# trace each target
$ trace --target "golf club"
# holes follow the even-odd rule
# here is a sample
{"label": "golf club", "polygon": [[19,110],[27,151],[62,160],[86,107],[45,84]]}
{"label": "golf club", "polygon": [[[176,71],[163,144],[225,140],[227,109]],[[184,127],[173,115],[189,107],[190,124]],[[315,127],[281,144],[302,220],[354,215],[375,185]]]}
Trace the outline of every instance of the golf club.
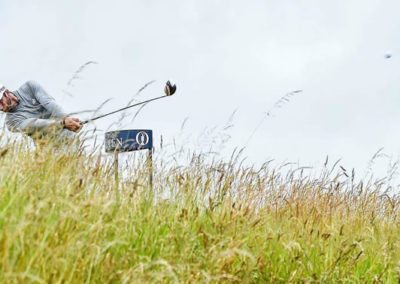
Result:
{"label": "golf club", "polygon": [[113,114],[117,113],[121,111],[151,102],[157,100],[167,97],[171,96],[175,93],[177,88],[176,85],[172,85],[169,80],[165,86],[164,91],[165,95],[151,99],[135,104],[125,107],[109,113],[92,118],[81,122],[81,125],[83,125],[88,123],[99,119]]}

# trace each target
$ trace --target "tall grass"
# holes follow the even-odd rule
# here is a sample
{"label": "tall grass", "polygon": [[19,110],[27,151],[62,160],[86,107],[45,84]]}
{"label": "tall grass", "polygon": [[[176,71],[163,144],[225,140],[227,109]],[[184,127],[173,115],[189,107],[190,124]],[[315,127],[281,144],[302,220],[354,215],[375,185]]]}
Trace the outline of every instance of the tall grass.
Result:
{"label": "tall grass", "polygon": [[306,175],[302,168],[283,173],[267,164],[259,168],[244,168],[238,154],[234,154],[230,161],[207,161],[202,154],[191,154],[185,166],[176,166],[159,159],[154,162],[154,188],[148,187],[146,163],[131,165],[130,174],[116,183],[112,165],[97,153],[55,153],[50,146],[31,151],[22,144],[7,144],[0,151],[0,283],[132,283],[155,282],[241,282],[398,282],[400,277],[399,197],[385,193],[386,185],[382,182],[356,182],[353,174],[337,167],[327,167],[317,176]]}

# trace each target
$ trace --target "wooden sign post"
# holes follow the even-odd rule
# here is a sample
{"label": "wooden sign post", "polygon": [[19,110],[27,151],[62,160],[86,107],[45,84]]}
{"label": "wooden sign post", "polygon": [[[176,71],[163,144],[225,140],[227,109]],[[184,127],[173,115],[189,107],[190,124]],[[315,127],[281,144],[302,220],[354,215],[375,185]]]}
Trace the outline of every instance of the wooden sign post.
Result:
{"label": "wooden sign post", "polygon": [[118,157],[119,153],[129,152],[143,150],[148,150],[147,162],[147,166],[149,171],[149,185],[152,189],[153,183],[153,158],[152,154],[153,148],[153,135],[152,130],[123,130],[119,131],[106,132],[105,136],[105,151],[108,153],[114,153],[114,158],[115,178],[117,183],[119,174],[118,170]]}

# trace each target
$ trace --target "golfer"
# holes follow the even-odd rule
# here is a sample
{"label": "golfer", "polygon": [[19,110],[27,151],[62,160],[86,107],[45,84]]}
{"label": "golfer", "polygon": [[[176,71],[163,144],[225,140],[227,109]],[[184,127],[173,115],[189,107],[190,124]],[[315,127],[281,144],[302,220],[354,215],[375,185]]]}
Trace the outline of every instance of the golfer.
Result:
{"label": "golfer", "polygon": [[75,133],[81,129],[81,124],[79,118],[69,117],[48,93],[37,83],[33,81],[28,81],[17,90],[12,92],[7,89],[4,85],[0,84],[0,111],[6,113],[5,123],[9,131],[23,133],[35,139],[44,139],[49,135],[53,135],[62,141],[71,141],[75,138]]}

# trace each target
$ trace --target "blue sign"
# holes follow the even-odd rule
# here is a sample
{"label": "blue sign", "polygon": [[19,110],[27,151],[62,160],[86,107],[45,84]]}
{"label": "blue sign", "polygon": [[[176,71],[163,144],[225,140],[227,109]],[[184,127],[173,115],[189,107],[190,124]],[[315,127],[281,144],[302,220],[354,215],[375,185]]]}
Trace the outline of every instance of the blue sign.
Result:
{"label": "blue sign", "polygon": [[153,141],[152,130],[123,130],[119,131],[106,132],[105,136],[105,152],[127,152],[147,149],[151,150],[153,147]]}

